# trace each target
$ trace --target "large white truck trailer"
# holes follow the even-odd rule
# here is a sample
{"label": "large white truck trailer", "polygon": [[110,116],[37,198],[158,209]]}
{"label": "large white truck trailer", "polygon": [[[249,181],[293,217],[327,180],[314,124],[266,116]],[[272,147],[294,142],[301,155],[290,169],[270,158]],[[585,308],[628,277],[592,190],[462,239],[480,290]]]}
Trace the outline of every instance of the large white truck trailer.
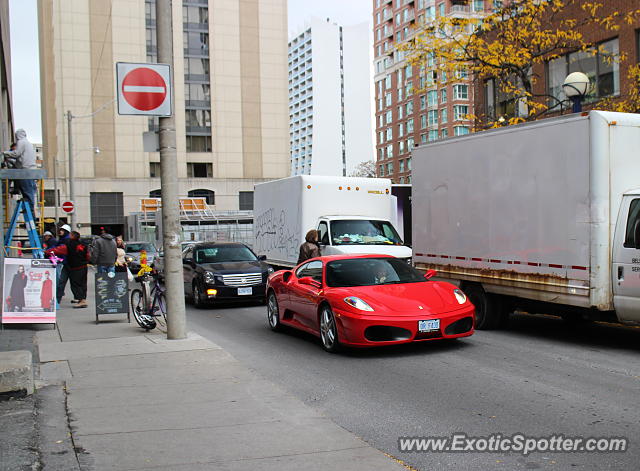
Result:
{"label": "large white truck trailer", "polygon": [[614,320],[630,324],[640,324],[640,115],[593,111],[458,137],[418,147],[413,151],[412,196],[414,265],[422,269],[436,269],[440,277],[459,284],[476,306],[478,328],[498,327],[507,314],[518,308],[531,312],[555,314],[574,319],[587,317]]}

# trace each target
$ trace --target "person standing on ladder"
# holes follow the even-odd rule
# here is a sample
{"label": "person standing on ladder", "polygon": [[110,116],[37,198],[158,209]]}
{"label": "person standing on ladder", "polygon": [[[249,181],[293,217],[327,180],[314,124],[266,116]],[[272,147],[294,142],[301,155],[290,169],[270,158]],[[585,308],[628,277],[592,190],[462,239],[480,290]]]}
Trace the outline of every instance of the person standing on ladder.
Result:
{"label": "person standing on ladder", "polygon": [[[35,151],[33,146],[28,140],[24,129],[18,129],[15,134],[17,142],[16,149],[12,151],[4,152],[5,155],[15,160],[15,167],[25,169],[33,169],[37,168]],[[36,184],[35,180],[26,180],[15,180],[15,184],[19,187],[23,200],[29,205],[32,215],[35,220]]]}

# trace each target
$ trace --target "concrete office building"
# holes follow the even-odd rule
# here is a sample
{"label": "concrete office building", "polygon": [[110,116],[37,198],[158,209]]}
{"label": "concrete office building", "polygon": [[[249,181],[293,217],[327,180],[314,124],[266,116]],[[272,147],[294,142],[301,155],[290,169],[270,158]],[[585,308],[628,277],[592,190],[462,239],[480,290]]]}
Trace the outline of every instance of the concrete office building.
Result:
{"label": "concrete office building", "polygon": [[370,32],[368,23],[343,27],[327,19],[312,18],[304,30],[289,41],[289,98],[291,175],[349,175],[360,162],[373,159],[374,149],[371,120],[371,63],[368,43]]}
{"label": "concrete office building", "polygon": [[8,0],[0,0],[0,149],[4,150],[8,150],[10,145],[14,140],[13,118],[12,105],[11,70],[11,63],[10,59],[11,55],[9,27],[9,11]]}
{"label": "concrete office building", "polygon": [[[218,211],[252,209],[253,184],[264,180],[289,176],[286,85],[287,0],[173,0],[174,59],[174,110],[176,122],[179,193],[184,197],[205,197],[211,209]],[[49,176],[57,175],[60,198],[65,201],[68,192],[67,109],[76,117],[72,121],[72,158],[75,163],[76,220],[84,233],[104,225],[112,226],[115,233],[122,229],[125,215],[139,210],[141,198],[160,196],[160,154],[143,150],[143,132],[157,130],[158,119],[135,116],[119,116],[114,102],[116,85],[115,62],[147,62],[156,60],[155,19],[155,1],[99,0],[43,0],[38,2],[44,154]],[[47,217],[54,216],[53,199],[54,180],[47,180]]]}

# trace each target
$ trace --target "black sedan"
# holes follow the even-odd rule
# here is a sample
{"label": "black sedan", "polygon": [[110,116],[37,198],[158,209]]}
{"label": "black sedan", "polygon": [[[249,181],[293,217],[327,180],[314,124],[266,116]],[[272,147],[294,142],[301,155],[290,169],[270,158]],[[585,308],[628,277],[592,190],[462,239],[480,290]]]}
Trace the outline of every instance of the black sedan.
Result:
{"label": "black sedan", "polygon": [[193,302],[196,307],[202,307],[215,301],[264,301],[267,277],[273,270],[266,264],[264,256],[257,257],[250,248],[240,243],[224,243],[202,243],[191,246],[183,252],[183,268],[185,293]]}

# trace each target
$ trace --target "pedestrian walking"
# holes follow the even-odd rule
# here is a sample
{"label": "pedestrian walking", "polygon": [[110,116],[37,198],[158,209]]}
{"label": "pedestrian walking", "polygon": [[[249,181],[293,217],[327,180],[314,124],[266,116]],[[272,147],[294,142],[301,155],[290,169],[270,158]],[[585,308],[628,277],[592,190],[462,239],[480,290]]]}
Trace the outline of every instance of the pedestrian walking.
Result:
{"label": "pedestrian walking", "polygon": [[56,247],[58,244],[58,240],[54,238],[52,233],[49,231],[45,231],[43,235],[43,249],[47,250]]}
{"label": "pedestrian walking", "polygon": [[318,234],[317,230],[313,229],[308,231],[305,237],[305,242],[300,246],[298,262],[297,263],[299,264],[311,258],[318,257],[321,255],[318,240]]}
{"label": "pedestrian walking", "polygon": [[54,254],[65,258],[64,268],[58,281],[57,292],[57,301],[60,303],[65,294],[66,284],[69,280],[74,298],[77,302],[74,308],[83,308],[87,307],[86,296],[87,292],[88,250],[87,246],[80,241],[80,234],[76,231],[72,231],[69,238],[65,243],[47,251],[48,255]]}
{"label": "pedestrian walking", "polygon": [[[23,129],[18,129],[15,134],[16,140],[16,149],[5,153],[6,156],[14,160],[14,164],[15,168],[29,169],[33,169],[37,168],[35,151],[33,145],[28,141],[26,133]],[[14,184],[18,186],[22,195],[23,200],[29,205],[32,215],[35,219],[36,189],[36,180],[25,179],[23,180],[16,180]]]}
{"label": "pedestrian walking", "polygon": [[93,242],[90,251],[90,259],[92,264],[97,267],[97,273],[114,273],[117,256],[117,248],[114,236],[108,233],[108,228],[102,227],[100,229],[101,234]]}
{"label": "pedestrian walking", "polygon": [[116,248],[117,256],[116,260],[115,267],[116,272],[125,272],[129,269],[127,267],[125,245],[122,236],[116,236]]}

